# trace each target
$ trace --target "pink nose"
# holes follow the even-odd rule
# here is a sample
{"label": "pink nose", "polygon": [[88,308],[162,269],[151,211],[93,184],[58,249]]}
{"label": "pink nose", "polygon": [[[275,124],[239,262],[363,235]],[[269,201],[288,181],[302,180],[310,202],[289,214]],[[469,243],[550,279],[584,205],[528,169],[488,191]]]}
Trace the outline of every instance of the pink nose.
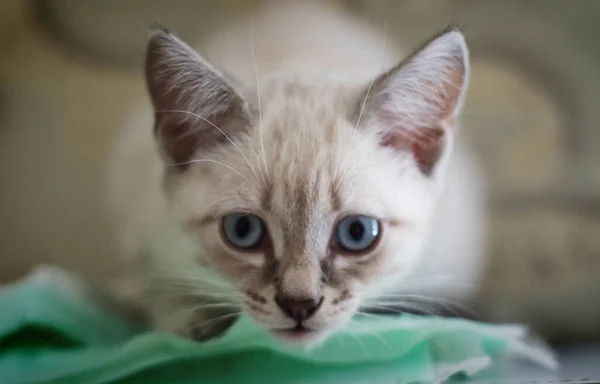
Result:
{"label": "pink nose", "polygon": [[275,296],[275,302],[286,315],[294,320],[298,323],[301,323],[314,315],[322,304],[324,297],[298,300],[290,297]]}

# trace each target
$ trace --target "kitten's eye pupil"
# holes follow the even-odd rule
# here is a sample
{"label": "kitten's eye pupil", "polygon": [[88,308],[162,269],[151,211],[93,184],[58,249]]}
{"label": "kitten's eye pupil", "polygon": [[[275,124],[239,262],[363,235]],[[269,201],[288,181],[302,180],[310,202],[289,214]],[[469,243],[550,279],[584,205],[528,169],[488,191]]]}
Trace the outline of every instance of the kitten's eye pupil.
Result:
{"label": "kitten's eye pupil", "polygon": [[358,221],[353,221],[349,229],[349,233],[354,240],[359,241],[361,240],[364,234],[365,230],[364,226]]}
{"label": "kitten's eye pupil", "polygon": [[238,213],[233,213],[223,217],[222,224],[222,235],[225,241],[230,245],[239,250],[257,250],[263,245],[266,234],[266,227],[263,221],[257,216],[252,214]]}
{"label": "kitten's eye pupil", "polygon": [[334,240],[336,247],[350,253],[361,253],[369,250],[376,242],[380,234],[380,230],[379,222],[375,219],[371,217],[358,215],[350,215],[342,219],[338,224],[334,232]]}
{"label": "kitten's eye pupil", "polygon": [[251,225],[250,221],[247,216],[243,216],[239,218],[235,224],[235,231],[237,236],[241,238],[243,238],[247,236],[250,231],[251,227]]}

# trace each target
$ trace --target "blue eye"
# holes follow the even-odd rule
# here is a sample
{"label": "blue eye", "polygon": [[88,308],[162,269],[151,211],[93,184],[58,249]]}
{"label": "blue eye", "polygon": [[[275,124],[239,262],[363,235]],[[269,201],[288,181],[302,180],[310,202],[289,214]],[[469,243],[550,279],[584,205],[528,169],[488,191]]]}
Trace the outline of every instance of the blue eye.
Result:
{"label": "blue eye", "polygon": [[378,221],[372,217],[356,215],[351,215],[345,217],[340,221],[335,229],[334,236],[334,240],[337,246],[348,252],[362,252],[370,248],[376,241],[380,234],[380,226]]}
{"label": "blue eye", "polygon": [[253,250],[261,247],[266,234],[266,228],[262,220],[255,215],[242,213],[234,213],[223,217],[222,226],[224,236],[229,243],[235,247],[244,250]]}

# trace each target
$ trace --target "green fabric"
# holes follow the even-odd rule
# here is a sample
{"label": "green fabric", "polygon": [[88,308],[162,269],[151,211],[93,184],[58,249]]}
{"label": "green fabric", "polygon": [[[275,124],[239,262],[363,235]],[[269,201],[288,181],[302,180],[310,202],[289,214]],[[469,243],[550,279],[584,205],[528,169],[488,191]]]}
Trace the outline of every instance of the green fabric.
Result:
{"label": "green fabric", "polygon": [[519,326],[495,326],[455,319],[443,319],[403,315],[359,318],[320,347],[310,350],[284,348],[246,318],[242,318],[221,338],[201,344],[172,335],[153,333],[137,334],[135,329],[122,319],[112,316],[80,296],[73,294],[51,280],[29,278],[20,283],[0,289],[0,384],[24,384],[77,383],[93,384],[116,383],[180,384],[195,383],[298,383],[302,382],[355,383],[429,383],[460,374],[470,376],[508,354],[525,357],[550,368],[555,364],[551,355],[542,348],[531,347],[521,341],[525,331]]}

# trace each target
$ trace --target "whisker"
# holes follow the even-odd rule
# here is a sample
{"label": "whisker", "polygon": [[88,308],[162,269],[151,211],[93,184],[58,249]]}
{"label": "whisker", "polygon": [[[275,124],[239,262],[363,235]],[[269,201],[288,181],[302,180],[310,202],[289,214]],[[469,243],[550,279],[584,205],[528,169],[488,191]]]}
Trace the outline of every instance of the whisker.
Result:
{"label": "whisker", "polygon": [[178,278],[180,279],[163,279],[165,278],[155,280],[154,285],[159,286],[163,289],[168,288],[176,288],[189,289],[191,294],[197,293],[198,294],[218,294],[219,297],[236,297],[235,295],[228,292],[231,288],[227,286],[219,284],[215,282],[210,282],[194,281],[190,279]]}
{"label": "whisker", "polygon": [[[405,282],[402,286],[404,293],[398,292],[372,292],[367,290],[363,290],[358,292],[365,300],[376,299],[383,297],[394,297],[411,294],[411,291],[419,291],[425,289],[431,289],[440,286],[442,287],[451,283],[453,287],[468,289],[474,288],[473,283],[461,282],[456,282],[456,276],[452,274],[438,274],[434,275],[428,274],[421,275],[414,275],[410,278],[418,281]],[[444,300],[451,300],[449,299],[441,299]]]}
{"label": "whisker", "polygon": [[[452,315],[460,317],[460,315],[458,311],[450,306],[442,303],[432,302],[433,303],[424,302],[408,301],[403,301],[399,305],[409,309],[408,305],[414,304],[413,309],[416,309],[418,311],[423,311],[423,308],[417,305],[427,305],[433,308],[435,314],[440,315],[439,309],[444,309],[448,310]],[[392,301],[378,301],[379,304],[384,305],[393,305],[399,302],[394,300]]]}
{"label": "whisker", "polygon": [[[455,315],[460,316],[456,309],[459,309],[472,316],[476,316],[476,311],[464,304],[457,301],[441,297],[432,297],[423,295],[413,294],[395,294],[392,293],[388,294],[382,294],[379,299],[389,299],[392,304],[394,299],[398,299],[419,300],[427,302],[438,305],[448,310]],[[378,300],[379,303],[383,303],[386,301]]]}
{"label": "whisker", "polygon": [[194,306],[191,307],[191,310],[200,310],[214,308],[225,308],[238,309],[239,312],[239,307],[236,305],[232,303],[225,303],[223,302],[219,303],[214,303],[208,302],[206,303],[202,303],[198,305]]}
{"label": "whisker", "polygon": [[344,350],[345,349],[344,346],[343,339],[340,334],[336,332],[336,333],[333,334],[333,336],[337,341],[340,346],[340,350]]}
{"label": "whisker", "polygon": [[[249,160],[238,145],[234,142],[230,136],[224,132],[224,131],[209,120],[198,114],[194,113],[190,111],[182,110],[157,110],[156,113],[180,113],[189,115],[202,120],[206,122],[219,131],[239,152],[245,160],[251,171],[254,173],[254,171]],[[185,164],[180,164],[183,165]]]}
{"label": "whisker", "polygon": [[[356,312],[357,315],[367,317],[371,317],[377,319],[381,319],[382,315],[383,314],[376,314],[363,311],[359,309]],[[367,307],[369,306],[361,306],[361,308]]]}
{"label": "whisker", "polygon": [[202,328],[208,324],[211,324],[217,322],[233,317],[237,317],[243,314],[243,312],[241,311],[235,311],[237,312],[228,313],[224,315],[208,319],[199,323]]}
{"label": "whisker", "polygon": [[[231,292],[235,292],[234,288],[218,280],[201,279],[193,276],[185,276],[182,272],[181,274],[177,274],[157,276],[153,277],[150,283],[150,287],[159,287],[162,289],[169,287],[175,288],[179,287],[184,288],[200,293],[216,293],[220,296],[223,296]],[[235,295],[231,294],[229,296],[233,297]]]}
{"label": "whisker", "polygon": [[211,270],[205,270],[201,268],[191,269],[186,269],[185,267],[177,268],[178,267],[165,268],[157,267],[152,277],[153,281],[156,280],[167,279],[171,278],[175,280],[183,279],[201,283],[213,283],[220,286],[227,287],[231,287],[230,283],[227,282],[221,278],[210,274],[215,272]]}
{"label": "whisker", "polygon": [[233,167],[231,166],[216,160],[212,159],[195,159],[187,162],[170,164],[166,164],[167,167],[178,166],[190,164],[194,163],[209,162],[215,163],[219,165],[223,166],[233,171],[243,178],[248,182],[256,186],[256,184],[255,184],[239,171]]}
{"label": "whisker", "polygon": [[[210,282],[230,289],[234,287],[233,283],[226,280],[216,271],[212,269],[195,266],[184,265],[180,266],[170,265],[172,266],[157,266],[152,277],[153,279],[168,278],[180,279],[183,278],[189,278],[189,280],[201,282]],[[236,279],[236,283],[245,281],[246,278]]]}
{"label": "whisker", "polygon": [[263,163],[265,168],[265,172],[269,181],[270,181],[270,176],[267,163],[263,140],[262,121],[262,112],[260,90],[260,85],[258,69],[257,65],[253,38],[252,27],[250,27],[249,35],[250,41],[250,45],[255,75],[257,94],[257,98],[259,114],[259,137],[262,156]]}
{"label": "whisker", "polygon": [[370,355],[365,345],[356,334],[350,332],[350,333],[347,334],[350,335],[356,340],[357,344],[359,344],[363,350],[366,358],[370,358]]}
{"label": "whisker", "polygon": [[[191,307],[185,307],[187,308],[182,308],[171,313],[162,320],[166,325],[170,325],[180,323],[186,323],[191,315],[199,309]],[[234,312],[230,312],[224,315],[206,319],[207,320],[199,321],[195,322],[194,325],[198,324],[203,327],[207,324],[213,323],[217,321],[224,320],[231,317],[235,316],[239,316],[243,313],[239,310]],[[167,328],[179,328],[170,326]]]}
{"label": "whisker", "polygon": [[205,290],[201,291],[195,291],[186,287],[168,286],[163,288],[159,291],[150,295],[152,297],[158,299],[168,299],[170,300],[177,299],[196,300],[194,299],[203,300],[210,299],[233,304],[237,304],[242,299],[238,296],[222,294],[218,292],[209,292]]}
{"label": "whisker", "polygon": [[[206,206],[200,211],[196,214],[196,216],[200,216],[213,206],[221,202],[231,200],[235,200],[239,202],[243,202],[247,200],[245,199],[240,196],[228,196],[214,201]],[[240,191],[243,187],[249,181],[243,181],[237,189],[237,193],[240,194]]]}
{"label": "whisker", "polygon": [[[341,156],[342,148],[342,141],[340,138],[341,133],[340,130],[337,130],[336,133],[338,137],[337,138],[337,150],[336,165],[334,169],[333,178],[333,180],[337,182],[338,180],[338,174]],[[338,116],[338,123],[342,120],[342,118]],[[341,126],[341,124],[337,124],[339,125],[337,126]]]}
{"label": "whisker", "polygon": [[238,295],[221,291],[225,288],[214,284],[199,284],[195,282],[183,281],[168,281],[164,280],[155,282],[155,287],[160,287],[160,291],[164,291],[165,293],[182,294],[186,294],[190,296],[205,296],[229,298],[236,298],[240,296]]}
{"label": "whisker", "polygon": [[438,315],[436,312],[429,309],[426,309],[421,306],[414,305],[417,303],[410,303],[398,301],[393,304],[389,303],[370,303],[362,305],[361,307],[366,309],[370,308],[378,310],[388,311],[393,310],[403,313],[407,312],[407,310],[411,310],[419,312],[423,312],[429,315]]}
{"label": "whisker", "polygon": [[218,199],[209,204],[200,211],[197,215],[201,215],[205,212],[210,208],[215,205],[221,202],[229,200],[239,200],[239,197],[229,196],[231,197],[227,197],[219,199]]}
{"label": "whisker", "polygon": [[441,274],[437,275],[426,275],[422,276],[416,275],[412,278],[419,279],[418,283],[413,282],[404,286],[405,290],[412,290],[426,288],[430,288],[435,287],[435,283],[441,285],[451,283],[455,287],[468,288],[474,288],[474,285],[472,283],[464,282],[460,282],[456,281],[456,276],[451,274]]}
{"label": "whisker", "polygon": [[368,333],[377,339],[382,344],[388,348],[390,352],[392,352],[396,349],[395,346],[393,346],[387,343],[384,338],[375,331],[371,329],[369,329],[366,325],[355,320],[352,319],[350,320],[352,324],[357,325],[361,327]]}
{"label": "whisker", "polygon": [[[365,110],[372,87],[376,79],[377,78],[373,77],[370,82],[367,91],[363,100],[361,106],[359,113],[350,142],[348,147],[351,148],[353,143]],[[387,42],[388,27],[387,20],[384,24],[383,38],[380,56],[380,70],[383,66],[383,62],[385,54],[385,50]],[[346,161],[346,159],[350,151],[348,151],[344,157],[344,164]],[[336,164],[336,173],[338,168]]]}

